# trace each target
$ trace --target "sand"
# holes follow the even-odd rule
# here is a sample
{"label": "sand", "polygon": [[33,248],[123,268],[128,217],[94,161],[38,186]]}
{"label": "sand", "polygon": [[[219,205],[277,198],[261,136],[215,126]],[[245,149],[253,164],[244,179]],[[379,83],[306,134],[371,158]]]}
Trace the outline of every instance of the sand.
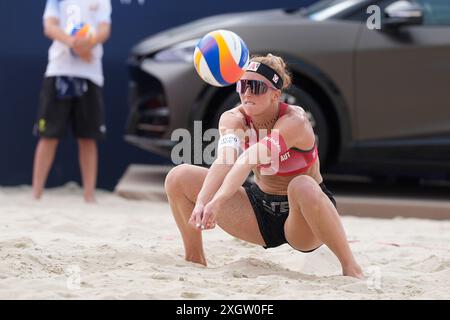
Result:
{"label": "sand", "polygon": [[217,228],[204,234],[205,250],[209,265],[204,267],[184,261],[181,239],[166,202],[127,200],[109,192],[98,191],[98,204],[85,204],[82,199],[82,190],[71,182],[63,187],[48,190],[40,202],[32,201],[30,187],[0,188],[0,299],[398,299],[450,299],[450,220],[438,221],[405,218],[379,219],[343,216],[343,223],[356,257],[368,276],[365,281],[341,276],[339,262],[325,245],[313,253],[306,254],[297,252],[287,245],[268,250],[236,239]]}

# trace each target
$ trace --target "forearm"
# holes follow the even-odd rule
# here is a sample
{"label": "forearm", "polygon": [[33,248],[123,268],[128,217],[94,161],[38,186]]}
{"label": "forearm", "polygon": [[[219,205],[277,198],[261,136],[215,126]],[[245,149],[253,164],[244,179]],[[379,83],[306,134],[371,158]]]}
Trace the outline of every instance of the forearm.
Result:
{"label": "forearm", "polygon": [[268,150],[266,146],[258,143],[248,149],[239,157],[226,177],[218,191],[216,193],[213,199],[215,201],[221,202],[225,201],[234,195],[238,189],[242,186],[251,171],[258,165],[269,163],[271,159]]}
{"label": "forearm", "polygon": [[44,23],[44,34],[49,38],[52,40],[55,40],[63,43],[69,46],[70,47],[72,47],[73,41],[72,37],[64,32],[59,26],[58,24],[49,22],[45,22],[47,23]]}
{"label": "forearm", "polygon": [[111,31],[111,25],[106,23],[101,23],[98,27],[95,36],[95,44],[102,44],[106,42],[109,39]]}
{"label": "forearm", "polygon": [[205,179],[201,190],[197,198],[197,203],[206,204],[212,199],[215,194],[222,184],[225,178],[231,169],[233,165],[223,164],[219,163],[219,161],[215,161],[211,166],[208,171],[208,173]]}
{"label": "forearm", "polygon": [[218,191],[215,193],[214,198],[215,201],[222,202],[227,200],[233,196],[236,192],[244,183],[252,169],[256,166],[256,164],[252,164],[248,161],[248,157],[245,156],[238,159],[238,160],[231,169],[228,173]]}

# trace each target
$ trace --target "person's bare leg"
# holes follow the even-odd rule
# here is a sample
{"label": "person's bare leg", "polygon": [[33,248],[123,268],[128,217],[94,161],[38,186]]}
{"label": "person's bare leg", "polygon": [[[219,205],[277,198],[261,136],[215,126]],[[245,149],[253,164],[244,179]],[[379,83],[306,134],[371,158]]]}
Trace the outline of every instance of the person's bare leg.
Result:
{"label": "person's bare leg", "polygon": [[38,143],[36,147],[34,161],[33,169],[32,186],[32,195],[34,199],[40,199],[42,195],[47,178],[51,167],[54,160],[58,143],[58,139],[48,138],[40,138]]}
{"label": "person's bare leg", "polygon": [[79,153],[79,161],[81,172],[84,191],[84,198],[87,203],[95,202],[95,191],[97,176],[98,158],[97,145],[95,139],[78,139]]}
{"label": "person's bare leg", "polygon": [[[203,249],[202,236],[201,231],[188,223],[197,198],[207,174],[208,170],[201,167],[190,165],[180,165],[170,171],[166,178],[165,184],[165,188],[174,217],[182,235],[185,251],[185,256],[186,260],[206,265],[206,261]],[[217,225],[231,235],[242,240],[263,246],[265,245],[264,239],[262,238],[254,212],[244,188],[241,187],[232,198],[225,203],[216,213]]]}
{"label": "person's bare leg", "polygon": [[285,225],[286,238],[292,246],[301,250],[309,250],[314,248],[323,243],[327,245],[336,255],[340,262],[342,267],[343,275],[359,278],[363,278],[363,273],[361,268],[355,259],[348,244],[347,238],[338,213],[336,209],[330,200],[323,192],[318,184],[311,177],[305,176],[299,176],[291,181],[288,190],[288,194],[290,209],[290,213]]}
{"label": "person's bare leg", "polygon": [[[190,165],[179,165],[171,170],[167,175],[165,181],[165,188],[173,216],[182,236],[185,252],[185,259],[188,261],[201,264],[206,266],[207,264],[203,248],[202,235],[202,231],[194,228],[188,222],[194,208],[197,195],[200,191],[208,171],[207,169]],[[184,185],[183,181],[187,181],[185,178],[189,176],[189,186]],[[189,198],[185,189],[189,189]]]}

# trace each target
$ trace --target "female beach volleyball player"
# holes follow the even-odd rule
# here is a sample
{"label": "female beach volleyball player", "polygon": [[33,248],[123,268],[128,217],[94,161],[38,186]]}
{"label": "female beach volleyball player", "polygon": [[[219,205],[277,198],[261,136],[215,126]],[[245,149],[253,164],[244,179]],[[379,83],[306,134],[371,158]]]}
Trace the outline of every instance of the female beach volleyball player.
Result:
{"label": "female beach volleyball player", "polygon": [[[212,229],[217,224],[234,237],[268,248],[276,247],[285,243],[302,252],[310,252],[325,244],[332,250],[341,263],[343,275],[362,278],[363,274],[350,249],[332,194],[325,186],[321,175],[315,135],[305,112],[302,108],[280,102],[281,91],[288,87],[291,81],[283,58],[269,54],[262,57],[254,57],[236,87],[241,99],[240,105],[222,114],[219,124],[220,138],[218,146],[217,158],[209,169],[184,163],[172,169],[166,177],[165,187],[173,214],[184,243],[186,260],[206,265],[202,241],[202,230]],[[255,176],[255,183],[242,187],[252,169]]]}

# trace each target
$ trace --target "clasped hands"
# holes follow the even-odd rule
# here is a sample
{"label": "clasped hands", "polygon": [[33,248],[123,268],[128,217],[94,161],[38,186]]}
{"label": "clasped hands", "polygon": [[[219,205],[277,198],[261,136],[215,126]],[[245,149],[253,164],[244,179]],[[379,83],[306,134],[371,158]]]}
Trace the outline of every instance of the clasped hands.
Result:
{"label": "clasped hands", "polygon": [[86,62],[90,63],[91,62],[93,57],[92,50],[95,45],[96,45],[96,40],[91,37],[85,37],[81,38],[73,37],[71,42],[70,45],[71,49],[83,60]]}
{"label": "clasped hands", "polygon": [[215,228],[216,224],[216,216],[217,212],[224,202],[218,199],[217,199],[213,199],[205,205],[203,203],[197,202],[193,210],[190,218],[188,222],[191,225],[195,228],[199,230],[206,230]]}

